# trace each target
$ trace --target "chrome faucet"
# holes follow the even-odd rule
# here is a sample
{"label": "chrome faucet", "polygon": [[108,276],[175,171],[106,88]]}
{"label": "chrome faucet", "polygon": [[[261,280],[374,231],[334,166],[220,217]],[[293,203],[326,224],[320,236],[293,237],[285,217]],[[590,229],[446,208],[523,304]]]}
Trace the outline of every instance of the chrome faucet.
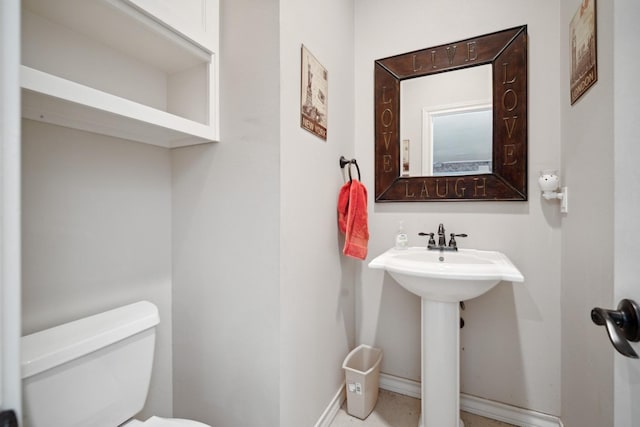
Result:
{"label": "chrome faucet", "polygon": [[444,225],[441,223],[438,228],[437,235],[438,233],[438,244],[436,244],[434,236],[437,233],[428,233],[420,232],[418,236],[429,236],[429,240],[427,246],[427,250],[454,251],[458,251],[457,244],[455,237],[467,237],[467,234],[460,234],[450,233],[450,239],[448,245],[446,242],[446,235]]}

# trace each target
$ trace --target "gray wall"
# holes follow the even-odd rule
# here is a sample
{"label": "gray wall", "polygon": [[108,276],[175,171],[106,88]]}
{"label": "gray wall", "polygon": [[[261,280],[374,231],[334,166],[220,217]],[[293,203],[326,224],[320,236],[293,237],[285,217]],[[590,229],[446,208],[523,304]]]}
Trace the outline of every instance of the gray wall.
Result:
{"label": "gray wall", "polygon": [[141,418],[154,414],[168,416],[172,413],[171,340],[172,330],[171,307],[171,171],[169,152],[165,149],[32,121],[24,120],[22,131],[22,239],[23,278],[22,291],[23,335],[143,299],[155,303],[159,309],[161,322],[157,330],[156,352],[150,393]]}
{"label": "gray wall", "polygon": [[279,307],[280,211],[278,1],[237,1],[221,1],[220,107],[221,141],[215,144],[174,150],[172,154],[173,178],[173,198],[174,408],[175,416],[191,418],[217,426],[279,425]]}
{"label": "gray wall", "polygon": [[[340,155],[353,158],[354,141],[353,2],[341,0],[327,0],[320,2],[309,0],[280,0],[281,157],[280,268],[281,273],[280,294],[281,332],[280,389],[281,427],[313,426],[345,380],[341,365],[349,350],[355,346],[355,323],[354,268],[363,262],[342,256],[343,240],[337,230],[337,196],[344,179],[339,164]],[[300,127],[300,71],[301,43],[305,46],[328,71],[328,134],[325,142]]]}
{"label": "gray wall", "polygon": [[563,422],[568,426],[597,427],[613,425],[613,350],[602,329],[591,324],[589,313],[592,307],[616,307],[613,300],[614,258],[614,202],[613,179],[614,175],[613,34],[613,2],[597,2],[598,82],[571,107],[569,96],[569,33],[568,24],[582,2],[577,0],[562,3],[560,16],[563,23],[561,45],[562,119],[563,178],[570,191],[570,212],[562,221],[562,364],[562,408]]}
{"label": "gray wall", "polygon": [[[340,155],[353,156],[353,10],[350,2],[235,1],[221,2],[221,140],[218,144],[175,150],[172,154],[173,175],[174,371],[174,415],[195,418],[214,425],[238,426],[242,425],[297,426],[314,424],[342,385],[341,362],[355,342],[353,280],[353,262],[342,258],[336,222],[337,193],[343,181],[338,162]],[[300,49],[303,42],[329,71],[329,129],[326,143],[300,128]]]}
{"label": "gray wall", "polygon": [[[425,245],[425,241],[416,234],[421,231],[435,231],[440,222],[451,232],[469,233],[469,237],[459,242],[462,247],[497,250],[506,253],[525,276],[525,283],[502,283],[485,295],[467,302],[464,317],[466,324],[462,331],[461,378],[462,392],[554,415],[560,415],[560,305],[561,239],[559,206],[541,199],[537,184],[539,170],[560,167],[560,45],[559,5],[556,0],[524,1],[496,0],[464,3],[441,0],[401,0],[397,2],[356,0],[355,64],[356,88],[355,152],[364,172],[365,182],[373,193],[374,184],[373,157],[373,61],[379,58],[454,41],[524,24],[529,26],[529,202],[395,203],[374,204],[372,195],[369,203],[371,238],[369,248],[370,258],[392,247],[399,220],[403,220],[412,245]],[[420,380],[420,299],[407,292],[382,272],[369,270],[364,265],[358,271],[356,314],[358,341],[379,346],[384,350],[383,372],[399,377]]]}

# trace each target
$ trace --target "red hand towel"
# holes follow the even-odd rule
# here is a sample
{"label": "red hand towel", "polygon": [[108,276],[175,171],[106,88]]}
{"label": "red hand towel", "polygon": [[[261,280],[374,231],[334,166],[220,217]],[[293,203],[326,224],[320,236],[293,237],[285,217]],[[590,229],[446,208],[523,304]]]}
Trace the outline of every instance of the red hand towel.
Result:
{"label": "red hand towel", "polygon": [[367,247],[369,236],[368,227],[367,204],[367,191],[364,185],[357,180],[354,179],[342,187],[339,194],[338,207],[338,220],[340,230],[346,234],[343,253],[348,256],[363,260],[367,257]]}
{"label": "red hand towel", "polygon": [[351,181],[347,181],[341,188],[339,192],[338,201],[338,223],[340,232],[346,235],[347,220],[349,201],[349,196],[351,184]]}

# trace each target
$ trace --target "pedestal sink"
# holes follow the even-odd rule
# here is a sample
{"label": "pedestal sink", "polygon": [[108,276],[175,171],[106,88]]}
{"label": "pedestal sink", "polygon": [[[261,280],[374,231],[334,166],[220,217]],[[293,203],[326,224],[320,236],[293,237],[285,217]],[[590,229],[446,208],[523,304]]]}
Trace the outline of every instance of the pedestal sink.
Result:
{"label": "pedestal sink", "polygon": [[413,247],[403,250],[391,249],[369,262],[369,268],[386,270],[399,284],[422,299],[421,317],[422,341],[422,394],[420,427],[452,427],[463,426],[459,413],[459,346],[459,302],[482,295],[501,281],[523,282],[524,277],[506,256],[500,252],[466,249],[455,251],[428,250],[424,247]]}

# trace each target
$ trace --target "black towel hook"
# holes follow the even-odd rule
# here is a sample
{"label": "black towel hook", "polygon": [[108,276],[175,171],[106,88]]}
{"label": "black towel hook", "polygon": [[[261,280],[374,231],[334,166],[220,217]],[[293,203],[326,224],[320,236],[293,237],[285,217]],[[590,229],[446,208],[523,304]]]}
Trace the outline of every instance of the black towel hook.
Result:
{"label": "black towel hook", "polygon": [[351,168],[350,164],[351,165],[355,165],[358,173],[358,180],[361,181],[361,176],[359,167],[357,163],[356,159],[347,160],[344,156],[340,156],[340,166],[343,170],[346,165],[349,165],[348,172],[350,181],[352,181]]}

